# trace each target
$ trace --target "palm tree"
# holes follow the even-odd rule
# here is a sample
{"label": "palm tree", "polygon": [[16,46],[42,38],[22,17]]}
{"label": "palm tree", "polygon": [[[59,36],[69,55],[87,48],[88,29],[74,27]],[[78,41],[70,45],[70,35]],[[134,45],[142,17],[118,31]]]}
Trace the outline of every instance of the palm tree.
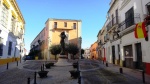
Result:
{"label": "palm tree", "polygon": [[71,43],[67,45],[66,48],[67,52],[73,55],[73,61],[74,59],[74,55],[76,55],[79,51],[79,49],[77,45],[72,43]]}
{"label": "palm tree", "polygon": [[61,50],[61,46],[59,45],[52,45],[50,48],[50,50],[51,54],[55,55],[55,61],[56,59],[57,54],[60,54]]}

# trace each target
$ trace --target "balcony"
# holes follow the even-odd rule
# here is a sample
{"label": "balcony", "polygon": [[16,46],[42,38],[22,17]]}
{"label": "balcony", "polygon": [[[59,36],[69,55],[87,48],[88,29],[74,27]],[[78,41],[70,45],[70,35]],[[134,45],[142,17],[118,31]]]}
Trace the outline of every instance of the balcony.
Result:
{"label": "balcony", "polygon": [[140,22],[141,22],[140,15],[141,14],[134,14],[134,17],[131,17],[126,19],[119,24],[118,29],[120,31],[119,34],[126,33],[130,31],[133,31],[135,27],[136,24]]}
{"label": "balcony", "polygon": [[18,33],[18,37],[21,39],[23,34],[22,33]]}
{"label": "balcony", "polygon": [[107,33],[104,37],[104,41],[107,42],[109,39],[109,37]]}
{"label": "balcony", "polygon": [[98,45],[102,45],[102,41],[100,41],[102,40],[98,41]]}
{"label": "balcony", "polygon": [[114,26],[118,25],[119,21],[119,17],[117,16],[115,17],[108,23],[106,27],[107,27],[107,31],[108,31],[113,28],[114,28]]}
{"label": "balcony", "polygon": [[15,28],[16,27],[12,26],[9,31],[11,32],[9,33],[13,33],[11,34],[15,35]]}
{"label": "balcony", "polygon": [[74,26],[62,27],[63,26],[53,25],[53,29],[57,29],[60,30],[58,29],[63,30],[61,29],[69,30],[74,29]]}

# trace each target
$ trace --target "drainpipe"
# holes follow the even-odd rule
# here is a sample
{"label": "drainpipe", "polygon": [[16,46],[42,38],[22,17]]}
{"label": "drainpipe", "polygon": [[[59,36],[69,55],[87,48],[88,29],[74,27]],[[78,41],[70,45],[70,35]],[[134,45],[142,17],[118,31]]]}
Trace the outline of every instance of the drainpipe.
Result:
{"label": "drainpipe", "polygon": [[[144,13],[143,9],[144,11],[143,6],[143,2],[144,1],[140,0],[141,2],[141,6],[142,12],[142,16],[144,19],[143,15],[144,17]],[[141,20],[142,21],[143,21],[142,17]]]}

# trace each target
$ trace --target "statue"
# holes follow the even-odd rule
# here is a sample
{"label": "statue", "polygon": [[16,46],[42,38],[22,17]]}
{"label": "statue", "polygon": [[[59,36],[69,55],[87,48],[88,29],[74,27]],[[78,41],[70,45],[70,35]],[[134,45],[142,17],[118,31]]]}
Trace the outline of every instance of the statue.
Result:
{"label": "statue", "polygon": [[61,32],[60,36],[61,38],[60,42],[61,46],[61,51],[60,55],[65,55],[65,41],[64,41],[66,37],[65,32]]}

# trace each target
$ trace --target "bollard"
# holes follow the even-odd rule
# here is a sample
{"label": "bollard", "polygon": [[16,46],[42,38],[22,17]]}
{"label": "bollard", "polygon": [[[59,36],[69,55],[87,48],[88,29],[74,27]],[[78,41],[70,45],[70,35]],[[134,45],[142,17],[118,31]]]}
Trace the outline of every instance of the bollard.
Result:
{"label": "bollard", "polygon": [[81,75],[78,79],[78,84],[81,84]]}
{"label": "bollard", "polygon": [[121,68],[119,68],[120,73],[123,73],[123,69]]}
{"label": "bollard", "polygon": [[43,71],[42,66],[41,67],[41,71]]}
{"label": "bollard", "polygon": [[43,72],[44,70],[44,63],[43,65]]}
{"label": "bollard", "polygon": [[142,71],[142,75],[143,83],[145,83],[145,73],[143,69]]}
{"label": "bollard", "polygon": [[18,65],[18,60],[17,62],[17,67]]}
{"label": "bollard", "polygon": [[20,62],[21,64],[21,59],[22,59],[20,55]]}
{"label": "bollard", "polygon": [[79,63],[77,61],[77,71],[79,71]]}
{"label": "bollard", "polygon": [[106,67],[108,67],[108,63],[106,61]]}
{"label": "bollard", "polygon": [[36,71],[34,74],[34,84],[38,84],[36,82]]}
{"label": "bollard", "polygon": [[9,63],[7,63],[7,68],[8,70]]}
{"label": "bollard", "polygon": [[27,84],[30,84],[30,76],[27,80]]}

